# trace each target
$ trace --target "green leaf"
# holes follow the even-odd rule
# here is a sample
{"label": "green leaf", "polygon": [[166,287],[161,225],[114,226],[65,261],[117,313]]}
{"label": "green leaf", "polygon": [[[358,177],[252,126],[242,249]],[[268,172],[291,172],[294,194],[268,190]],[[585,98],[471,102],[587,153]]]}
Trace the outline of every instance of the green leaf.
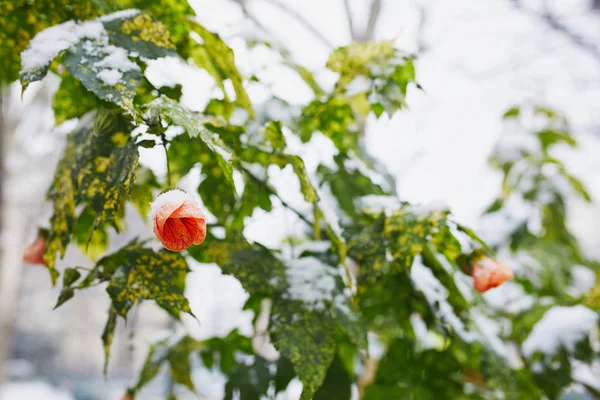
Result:
{"label": "green leaf", "polygon": [[148,355],[140,373],[136,384],[133,390],[138,391],[154,379],[157,375],[163,363],[168,363],[169,367],[169,373],[171,380],[175,383],[183,385],[192,391],[196,391],[191,376],[191,362],[190,358],[192,354],[200,349],[202,343],[186,335],[177,340],[173,338],[162,340],[153,344],[150,348]]}
{"label": "green leaf", "polygon": [[202,342],[202,358],[210,361],[219,360],[219,367],[223,373],[227,374],[240,363],[236,358],[236,354],[240,353],[249,355],[254,353],[251,339],[241,335],[237,329],[233,329],[225,338],[213,337]]}
{"label": "green leaf", "polygon": [[[168,152],[170,165],[172,182],[176,185],[183,176],[187,175],[192,168],[199,163],[203,164],[211,163],[211,165],[216,164],[219,169],[218,164],[210,154],[210,149],[201,141],[186,135],[179,135],[169,141]],[[223,174],[219,171],[221,176]]]}
{"label": "green leaf", "polygon": [[80,153],[84,148],[79,143],[85,142],[85,138],[91,135],[91,126],[93,122],[94,114],[90,113],[83,117],[74,131],[70,133],[67,139],[67,147],[57,167],[54,178],[48,193],[48,198],[53,202],[53,214],[50,220],[50,228],[44,251],[44,261],[50,273],[53,285],[59,276],[55,268],[56,253],[60,253],[61,259],[64,255],[76,220],[75,207],[76,186],[73,178],[74,172],[79,166]]}
{"label": "green leaf", "polygon": [[203,124],[205,120],[200,114],[193,112],[184,108],[177,102],[162,95],[160,98],[149,104],[149,112],[153,113],[157,112],[164,117],[168,118],[175,124],[183,127],[191,138],[199,137],[210,150],[213,154],[222,170],[225,178],[230,183],[232,190],[236,191],[233,181],[233,169],[231,161],[232,156],[230,151],[221,142],[217,137],[205,128]]}
{"label": "green leaf", "polygon": [[359,160],[352,159],[348,154],[339,154],[334,157],[337,168],[331,169],[321,164],[317,169],[317,173],[321,178],[321,184],[328,183],[332,193],[335,197],[342,210],[349,216],[355,215],[360,211],[356,209],[356,198],[369,195],[383,195],[384,192],[380,185],[376,184],[368,177],[363,174],[360,169],[347,168],[345,164],[347,160],[351,161],[360,162]]}
{"label": "green leaf", "polygon": [[150,169],[144,168],[138,168],[136,175],[136,183],[131,187],[130,201],[135,207],[143,218],[146,219],[150,209],[150,205],[154,198],[153,189],[158,189],[160,186],[156,179],[156,177]]}
{"label": "green leaf", "polygon": [[66,268],[63,274],[63,287],[68,287],[72,285],[74,283],[81,277],[81,273],[75,268]]}
{"label": "green leaf", "polygon": [[[138,161],[138,151],[129,134],[130,126],[126,120],[119,118],[116,123],[103,132],[94,131],[80,132],[81,134],[72,138],[72,142],[67,146],[67,152],[73,151],[77,153],[76,161],[70,166],[76,192],[75,197],[77,204],[88,204],[96,214],[94,228],[104,224],[112,224],[118,231],[119,227],[117,222],[123,213],[123,206],[130,193],[130,189],[133,184]],[[95,121],[104,118],[104,113],[109,112],[100,110],[96,115]]]}
{"label": "green leaf", "polygon": [[102,335],[102,339],[104,350],[105,358],[103,370],[105,377],[107,374],[107,370],[110,357],[110,351],[114,337],[116,327],[117,319],[117,313],[113,306],[109,310],[109,316]]}
{"label": "green leaf", "polygon": [[[369,108],[379,117],[385,110],[391,115],[406,104],[405,99],[408,85],[415,80],[415,71],[412,58],[405,56],[393,47],[393,41],[355,43],[339,48],[332,52],[327,63],[329,69],[340,74],[334,93],[335,97],[340,98],[352,97],[355,111],[365,117]],[[351,85],[356,80],[364,81],[365,85]]]}
{"label": "green leaf", "polygon": [[226,79],[230,80],[236,94],[236,100],[238,104],[249,112],[252,117],[254,113],[251,102],[243,86],[242,77],[235,64],[233,51],[227,45],[217,34],[212,33],[197,23],[192,23],[192,30],[198,34],[204,43],[193,49],[191,54],[193,59],[199,67],[206,69],[221,87]]}
{"label": "green leaf", "polygon": [[263,129],[264,133],[274,149],[281,151],[285,149],[286,145],[286,141],[284,135],[282,131],[282,126],[281,122],[275,121],[270,121]]}
{"label": "green leaf", "polygon": [[74,296],[74,289],[69,287],[65,287],[67,288],[63,288],[59,296],[56,304],[53,309],[56,309]]}
{"label": "green leaf", "polygon": [[520,114],[520,107],[513,107],[509,109],[503,114],[503,118],[505,119],[518,117]]}
{"label": "green leaf", "polygon": [[289,161],[295,173],[299,179],[300,183],[300,187],[301,191],[304,196],[305,200],[310,203],[315,203],[318,199],[317,194],[308,176],[305,166],[304,161],[300,157],[296,156],[290,156]]}
{"label": "green leaf", "polygon": [[[225,386],[225,395],[224,400],[231,400],[235,398],[241,400],[260,400],[267,392],[272,378],[269,367],[271,363],[257,355],[252,365],[246,365],[242,363],[238,363],[228,374],[228,380]],[[234,393],[238,393],[238,397],[234,397]]]}
{"label": "green leaf", "polygon": [[282,288],[285,283],[285,265],[267,249],[259,244],[250,245],[240,237],[232,236],[232,238],[223,240],[214,239],[202,246],[198,253],[191,249],[190,254],[201,262],[214,262],[219,265],[224,273],[235,276],[250,295],[272,296],[277,290]]}
{"label": "green leaf", "polygon": [[0,10],[0,57],[2,64],[0,71],[0,87],[19,79],[19,72],[21,68],[21,52],[25,50],[34,35],[46,28],[70,20],[84,20],[98,15],[100,10],[89,0],[71,0],[68,7],[57,6],[55,0],[40,0],[32,1],[16,0],[14,1],[3,1]]}
{"label": "green leaf", "polygon": [[288,386],[291,381],[296,375],[293,364],[286,358],[281,355],[277,362],[277,369],[275,377],[275,389],[276,393],[278,393],[286,390]]}
{"label": "green leaf", "polygon": [[153,380],[159,372],[162,364],[164,362],[166,355],[165,349],[168,339],[167,339],[151,344],[148,355],[139,374],[134,390],[137,391]]}
{"label": "green leaf", "polygon": [[344,98],[337,97],[326,101],[316,100],[312,102],[307,106],[303,108],[301,116],[297,119],[298,133],[301,139],[305,142],[309,141],[313,133],[318,131],[330,138],[338,149],[342,151],[349,149],[356,149],[358,140],[358,125],[354,118],[354,114],[348,100]]}
{"label": "green leaf", "polygon": [[452,377],[456,372],[460,371],[461,365],[450,350],[444,351],[428,350],[420,352],[416,351],[415,344],[411,341],[404,339],[396,339],[390,344],[389,349],[385,356],[380,360],[375,381],[372,385],[367,387],[364,398],[365,400],[386,399],[419,399],[428,400],[461,398],[464,392],[463,383]]}
{"label": "green leaf", "polygon": [[283,356],[289,359],[292,363],[296,372],[303,384],[302,400],[311,399],[314,394],[324,381],[328,369],[334,359],[335,351],[335,323],[325,315],[319,312],[308,310],[300,301],[277,299],[273,305],[271,320],[271,334],[273,343]]}
{"label": "green leaf", "polygon": [[91,260],[95,260],[105,253],[108,246],[108,234],[104,225],[100,226],[96,223],[97,214],[92,207],[88,206],[81,213],[78,219],[72,234],[73,239],[78,246]]}
{"label": "green leaf", "polygon": [[330,400],[338,398],[341,399],[351,399],[351,388],[352,380],[340,359],[337,355],[328,370],[327,374],[322,386],[314,394],[313,400]]}
{"label": "green leaf", "polygon": [[135,303],[142,300],[153,300],[162,308],[178,318],[181,311],[192,314],[188,301],[184,296],[185,278],[189,269],[184,257],[180,254],[163,250],[156,252],[150,249],[143,248],[139,245],[130,245],[98,261],[98,265],[115,271],[106,290],[112,299],[112,306],[120,317],[126,318],[128,312]]}
{"label": "green leaf", "polygon": [[[118,68],[110,66],[114,64],[108,61],[110,56],[117,52],[126,50],[120,49],[114,50],[100,43],[89,41],[84,41],[71,48],[67,53],[64,62],[70,73],[76,78],[89,90],[102,99],[115,104],[132,114],[136,114],[133,104],[133,99],[142,77],[139,66],[131,61],[127,64],[121,63]],[[106,65],[105,69],[96,65]]]}
{"label": "green leaf", "polygon": [[200,343],[188,336],[184,336],[177,344],[170,349],[167,358],[170,368],[170,373],[171,377],[174,382],[185,386],[192,391],[195,392],[195,387],[191,377],[191,372],[190,357],[191,353],[200,347]]}
{"label": "green leaf", "polygon": [[366,75],[369,73],[369,65],[378,59],[385,59],[390,57],[394,54],[395,50],[393,46],[393,41],[387,41],[358,43],[356,42],[346,46],[338,48],[331,53],[327,62],[327,68],[335,72],[340,73],[344,81],[350,82],[355,77],[361,74]]}
{"label": "green leaf", "polygon": [[105,107],[110,104],[103,101],[96,96],[82,85],[80,81],[69,74],[65,73],[61,78],[61,82],[59,87],[54,96],[52,106],[55,116],[55,124],[58,125],[69,119],[75,118],[79,118],[88,112],[100,107]]}
{"label": "green leaf", "polygon": [[492,254],[494,253],[492,249],[471,229],[463,225],[459,224],[457,224],[457,229],[462,232],[464,233],[470,238],[481,245],[488,253]]}
{"label": "green leaf", "polygon": [[440,224],[444,219],[446,214],[442,212],[435,212],[421,216],[413,213],[408,210],[402,209],[392,213],[385,221],[384,230],[386,234],[390,239],[390,251],[395,263],[400,267],[407,268],[411,266],[415,256],[423,251],[425,245],[427,244],[429,235],[436,229],[439,228]]}
{"label": "green leaf", "polygon": [[569,132],[565,131],[561,131],[552,129],[543,129],[536,133],[541,144],[543,150],[545,151],[551,146],[557,143],[565,143],[572,147],[577,147],[577,141],[571,136]]}
{"label": "green leaf", "polygon": [[159,21],[152,18],[148,13],[140,13],[126,18],[109,19],[103,22],[104,26],[108,33],[111,42],[120,47],[127,49],[131,52],[136,52],[142,57],[149,59],[154,59],[169,56],[176,56],[175,47],[171,41],[168,29]]}

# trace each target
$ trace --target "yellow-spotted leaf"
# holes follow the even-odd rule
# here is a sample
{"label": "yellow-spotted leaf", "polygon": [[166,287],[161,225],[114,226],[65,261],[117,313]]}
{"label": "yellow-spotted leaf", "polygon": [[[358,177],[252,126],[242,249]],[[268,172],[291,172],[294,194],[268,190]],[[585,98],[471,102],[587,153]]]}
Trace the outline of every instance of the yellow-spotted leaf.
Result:
{"label": "yellow-spotted leaf", "polygon": [[184,257],[180,254],[164,250],[158,252],[139,246],[132,246],[126,247],[115,253],[105,257],[97,262],[107,271],[114,271],[110,280],[107,290],[112,300],[112,305],[119,316],[126,318],[128,312],[134,304],[142,300],[153,300],[162,308],[177,318],[182,311],[191,314],[191,310],[187,300],[184,295],[185,281],[189,269]]}
{"label": "yellow-spotted leaf", "polygon": [[[138,159],[138,152],[129,135],[129,123],[105,110],[101,110],[96,113],[88,113],[81,119],[77,128],[69,134],[64,154],[58,165],[53,182],[47,196],[53,203],[53,214],[50,220],[50,228],[44,255],[45,261],[54,282],[58,276],[55,267],[55,259],[58,252],[62,258],[74,232],[74,225],[78,217],[75,210],[76,205],[84,205],[95,214],[93,225],[83,233],[81,225],[77,233],[77,242],[81,244],[85,241],[85,234],[91,235],[96,228],[103,225],[111,225],[119,230],[119,220],[122,216],[124,203],[129,195],[135,176]],[[103,246],[102,241],[94,243],[91,236],[86,243]],[[112,122],[104,125],[107,120]]]}

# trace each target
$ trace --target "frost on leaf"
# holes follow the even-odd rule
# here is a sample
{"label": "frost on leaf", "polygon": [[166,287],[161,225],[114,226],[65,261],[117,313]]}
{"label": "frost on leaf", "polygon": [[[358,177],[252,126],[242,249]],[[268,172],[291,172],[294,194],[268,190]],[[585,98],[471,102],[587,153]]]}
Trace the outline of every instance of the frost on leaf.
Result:
{"label": "frost on leaf", "polygon": [[310,399],[323,382],[335,355],[335,345],[338,335],[346,336],[359,348],[366,348],[366,332],[352,306],[349,298],[344,290],[344,285],[338,270],[313,257],[308,257],[286,261],[286,281],[285,288],[274,300],[271,318],[273,344],[290,361],[304,385],[302,399]]}
{"label": "frost on leaf", "polygon": [[116,104],[133,113],[132,101],[141,78],[140,67],[128,58],[133,54],[151,59],[175,54],[166,28],[159,22],[152,19],[149,15],[136,10],[124,10],[94,20],[82,22],[69,21],[49,28],[36,35],[22,54],[21,82],[24,90],[29,83],[42,79],[46,75],[53,60],[66,51],[65,63],[70,72],[89,90],[102,99]]}
{"label": "frost on leaf", "polygon": [[31,41],[27,49],[22,52],[21,57],[21,82],[24,90],[30,83],[42,79],[46,74],[54,58],[64,51],[75,45],[81,40],[85,38],[95,40],[101,40],[105,35],[105,31],[101,23],[97,21],[90,21],[83,23],[77,23],[73,21],[68,21],[64,23],[50,27],[36,35]]}
{"label": "frost on leaf", "polygon": [[89,90],[102,99],[113,103],[133,113],[133,99],[141,79],[141,73],[138,65],[129,60],[127,51],[121,48],[110,45],[103,45],[90,41],[84,41],[71,48],[65,58],[65,63],[70,73],[78,79]]}

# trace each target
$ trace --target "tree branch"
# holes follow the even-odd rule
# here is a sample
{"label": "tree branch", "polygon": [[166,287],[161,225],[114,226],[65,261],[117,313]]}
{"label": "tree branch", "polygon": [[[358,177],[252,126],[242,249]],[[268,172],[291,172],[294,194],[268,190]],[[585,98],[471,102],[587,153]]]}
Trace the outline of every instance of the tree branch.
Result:
{"label": "tree branch", "polygon": [[374,39],[374,33],[382,7],[382,0],[372,0],[371,5],[367,26],[362,38],[362,41],[369,41]]}
{"label": "tree branch", "polygon": [[595,44],[591,42],[581,35],[573,31],[566,25],[561,22],[547,10],[542,15],[525,9],[519,0],[510,0],[515,8],[521,11],[525,11],[543,21],[553,30],[561,34],[573,44],[586,52],[600,62],[600,48]]}
{"label": "tree branch", "polygon": [[290,210],[295,213],[298,217],[310,227],[313,228],[313,223],[309,220],[301,213],[294,208],[282,199],[277,192],[268,182],[264,181],[256,176],[248,169],[240,165],[240,168],[247,176],[269,192],[276,197],[277,197],[284,207]]}
{"label": "tree branch", "polygon": [[277,7],[293,18],[298,22],[315,37],[323,44],[328,48],[331,49],[335,48],[334,44],[331,42],[320,32],[307,20],[295,10],[288,6],[288,5],[277,0],[262,0]]}

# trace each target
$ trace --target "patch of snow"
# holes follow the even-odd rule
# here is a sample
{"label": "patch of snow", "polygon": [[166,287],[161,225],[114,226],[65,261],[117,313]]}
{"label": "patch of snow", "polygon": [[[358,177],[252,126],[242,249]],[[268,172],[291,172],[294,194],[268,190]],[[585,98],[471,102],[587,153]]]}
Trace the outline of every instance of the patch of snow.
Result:
{"label": "patch of snow", "polygon": [[86,38],[95,40],[99,40],[106,37],[106,32],[101,22],[95,20],[79,24],[73,21],[69,21],[46,29],[36,35],[31,41],[28,47],[21,55],[21,64],[22,72],[32,71],[47,66],[61,52],[77,44],[81,39]]}
{"label": "patch of snow", "polygon": [[351,151],[348,152],[350,158],[344,160],[344,167],[348,172],[352,172],[357,171],[363,175],[367,177],[375,184],[382,186],[386,190],[390,190],[389,185],[385,178],[375,171],[371,169],[358,157]]}
{"label": "patch of snow", "polygon": [[584,266],[580,265],[575,265],[570,269],[571,275],[571,283],[567,291],[571,295],[575,297],[583,296],[591,290],[594,286],[596,282],[596,275],[593,270]]}
{"label": "patch of snow", "polygon": [[334,197],[328,184],[324,184],[319,188],[317,190],[317,194],[319,198],[318,205],[323,213],[325,219],[333,231],[338,237],[342,238],[342,230],[340,224],[340,217],[341,212],[339,211],[337,206],[337,202]]}
{"label": "patch of snow", "polygon": [[369,209],[372,211],[381,211],[386,213],[386,215],[389,215],[400,208],[400,201],[397,197],[393,196],[381,195],[369,195],[360,197],[356,200],[359,206]]}
{"label": "patch of snow", "polygon": [[522,286],[511,281],[509,281],[494,290],[486,292],[483,296],[486,301],[493,309],[505,311],[511,313],[518,313],[518,312],[530,309],[535,303],[535,299],[524,291]]}
{"label": "patch of snow", "polygon": [[104,69],[97,73],[97,77],[105,84],[111,86],[113,86],[120,82],[122,77],[122,73],[115,69]]}
{"label": "patch of snow", "polygon": [[453,275],[454,280],[457,287],[460,292],[465,299],[469,302],[473,301],[474,297],[474,292],[472,278],[461,272],[455,271]]}
{"label": "patch of snow", "polygon": [[572,364],[572,376],[573,380],[591,387],[595,389],[600,391],[600,376],[597,371],[593,371],[591,366],[582,362],[573,359]]}
{"label": "patch of snow", "polygon": [[[128,52],[122,48],[110,45],[100,48],[106,55],[103,59],[94,63],[94,66],[101,68],[114,69],[124,72],[129,71],[136,70],[140,69],[138,65],[130,60],[128,56]],[[91,48],[89,52],[93,53],[95,49]]]}
{"label": "patch of snow", "polygon": [[449,292],[433,274],[432,271],[423,264],[420,255],[415,258],[411,270],[411,279],[415,288],[423,293],[428,302],[439,318],[446,323],[450,325],[453,329],[461,338],[467,342],[471,342],[475,340],[475,336],[473,332],[468,332],[465,327],[463,322],[454,312],[453,308],[447,301]]}
{"label": "patch of snow", "polygon": [[330,249],[332,245],[330,241],[325,241],[308,241],[301,243],[292,245],[288,243],[284,243],[281,248],[282,253],[285,257],[290,258],[294,258],[299,257],[302,253],[307,251],[311,252],[320,253],[324,253]]}
{"label": "patch of snow", "polygon": [[357,94],[362,93],[367,91],[371,88],[372,84],[371,80],[362,75],[358,75],[347,85],[346,89],[347,95],[351,97]]}
{"label": "patch of snow", "polygon": [[508,357],[508,351],[504,343],[498,335],[501,333],[501,328],[498,323],[489,318],[476,309],[472,309],[471,316],[478,328],[485,342],[489,344],[492,349],[499,355],[506,357]]}
{"label": "patch of snow", "polygon": [[479,223],[478,231],[480,235],[489,245],[494,246],[505,243],[509,237],[521,224],[530,222],[532,219],[539,218],[539,213],[535,213],[535,206],[523,199],[521,195],[517,193],[513,193],[504,203],[503,207],[499,211],[483,215]]}
{"label": "patch of snow", "polygon": [[164,206],[170,204],[177,204],[182,205],[185,201],[189,201],[198,204],[198,202],[195,197],[183,191],[178,189],[174,189],[163,193],[156,197],[156,198],[151,204],[151,208],[148,215],[149,220],[153,221],[155,217],[157,212]]}
{"label": "patch of snow", "polygon": [[494,150],[494,156],[502,163],[519,160],[526,153],[537,154],[541,150],[538,138],[533,134],[516,125],[514,125],[511,130],[503,133]]}
{"label": "patch of snow", "polygon": [[381,342],[378,338],[376,334],[372,332],[368,332],[367,335],[368,346],[369,358],[377,360],[384,354],[385,350]]}
{"label": "patch of snow", "polygon": [[414,204],[409,207],[409,211],[419,216],[425,216],[432,213],[436,211],[445,211],[450,209],[449,205],[443,201],[437,200],[438,201],[433,201],[426,203]]}
{"label": "patch of snow", "polygon": [[419,343],[423,349],[429,349],[438,348],[443,342],[439,336],[429,330],[426,324],[420,315],[416,313],[412,313],[410,317],[410,321],[413,328],[414,333]]}
{"label": "patch of snow", "polygon": [[595,328],[599,316],[593,311],[588,308],[581,305],[571,307],[555,306],[546,312],[540,321],[538,321],[525,341],[522,346],[524,355],[530,357],[538,351],[547,355],[552,355],[562,346],[572,353],[577,342],[589,335],[591,330]]}
{"label": "patch of snow", "polygon": [[99,21],[104,22],[108,22],[113,21],[119,19],[126,19],[136,15],[142,12],[138,9],[125,9],[127,10],[123,10],[112,13],[98,18]]}
{"label": "patch of snow", "polygon": [[309,308],[316,310],[325,310],[325,302],[333,302],[336,283],[334,270],[314,257],[306,257],[287,261],[286,270],[289,286],[288,292],[283,297],[294,300],[299,300],[306,304]]}

